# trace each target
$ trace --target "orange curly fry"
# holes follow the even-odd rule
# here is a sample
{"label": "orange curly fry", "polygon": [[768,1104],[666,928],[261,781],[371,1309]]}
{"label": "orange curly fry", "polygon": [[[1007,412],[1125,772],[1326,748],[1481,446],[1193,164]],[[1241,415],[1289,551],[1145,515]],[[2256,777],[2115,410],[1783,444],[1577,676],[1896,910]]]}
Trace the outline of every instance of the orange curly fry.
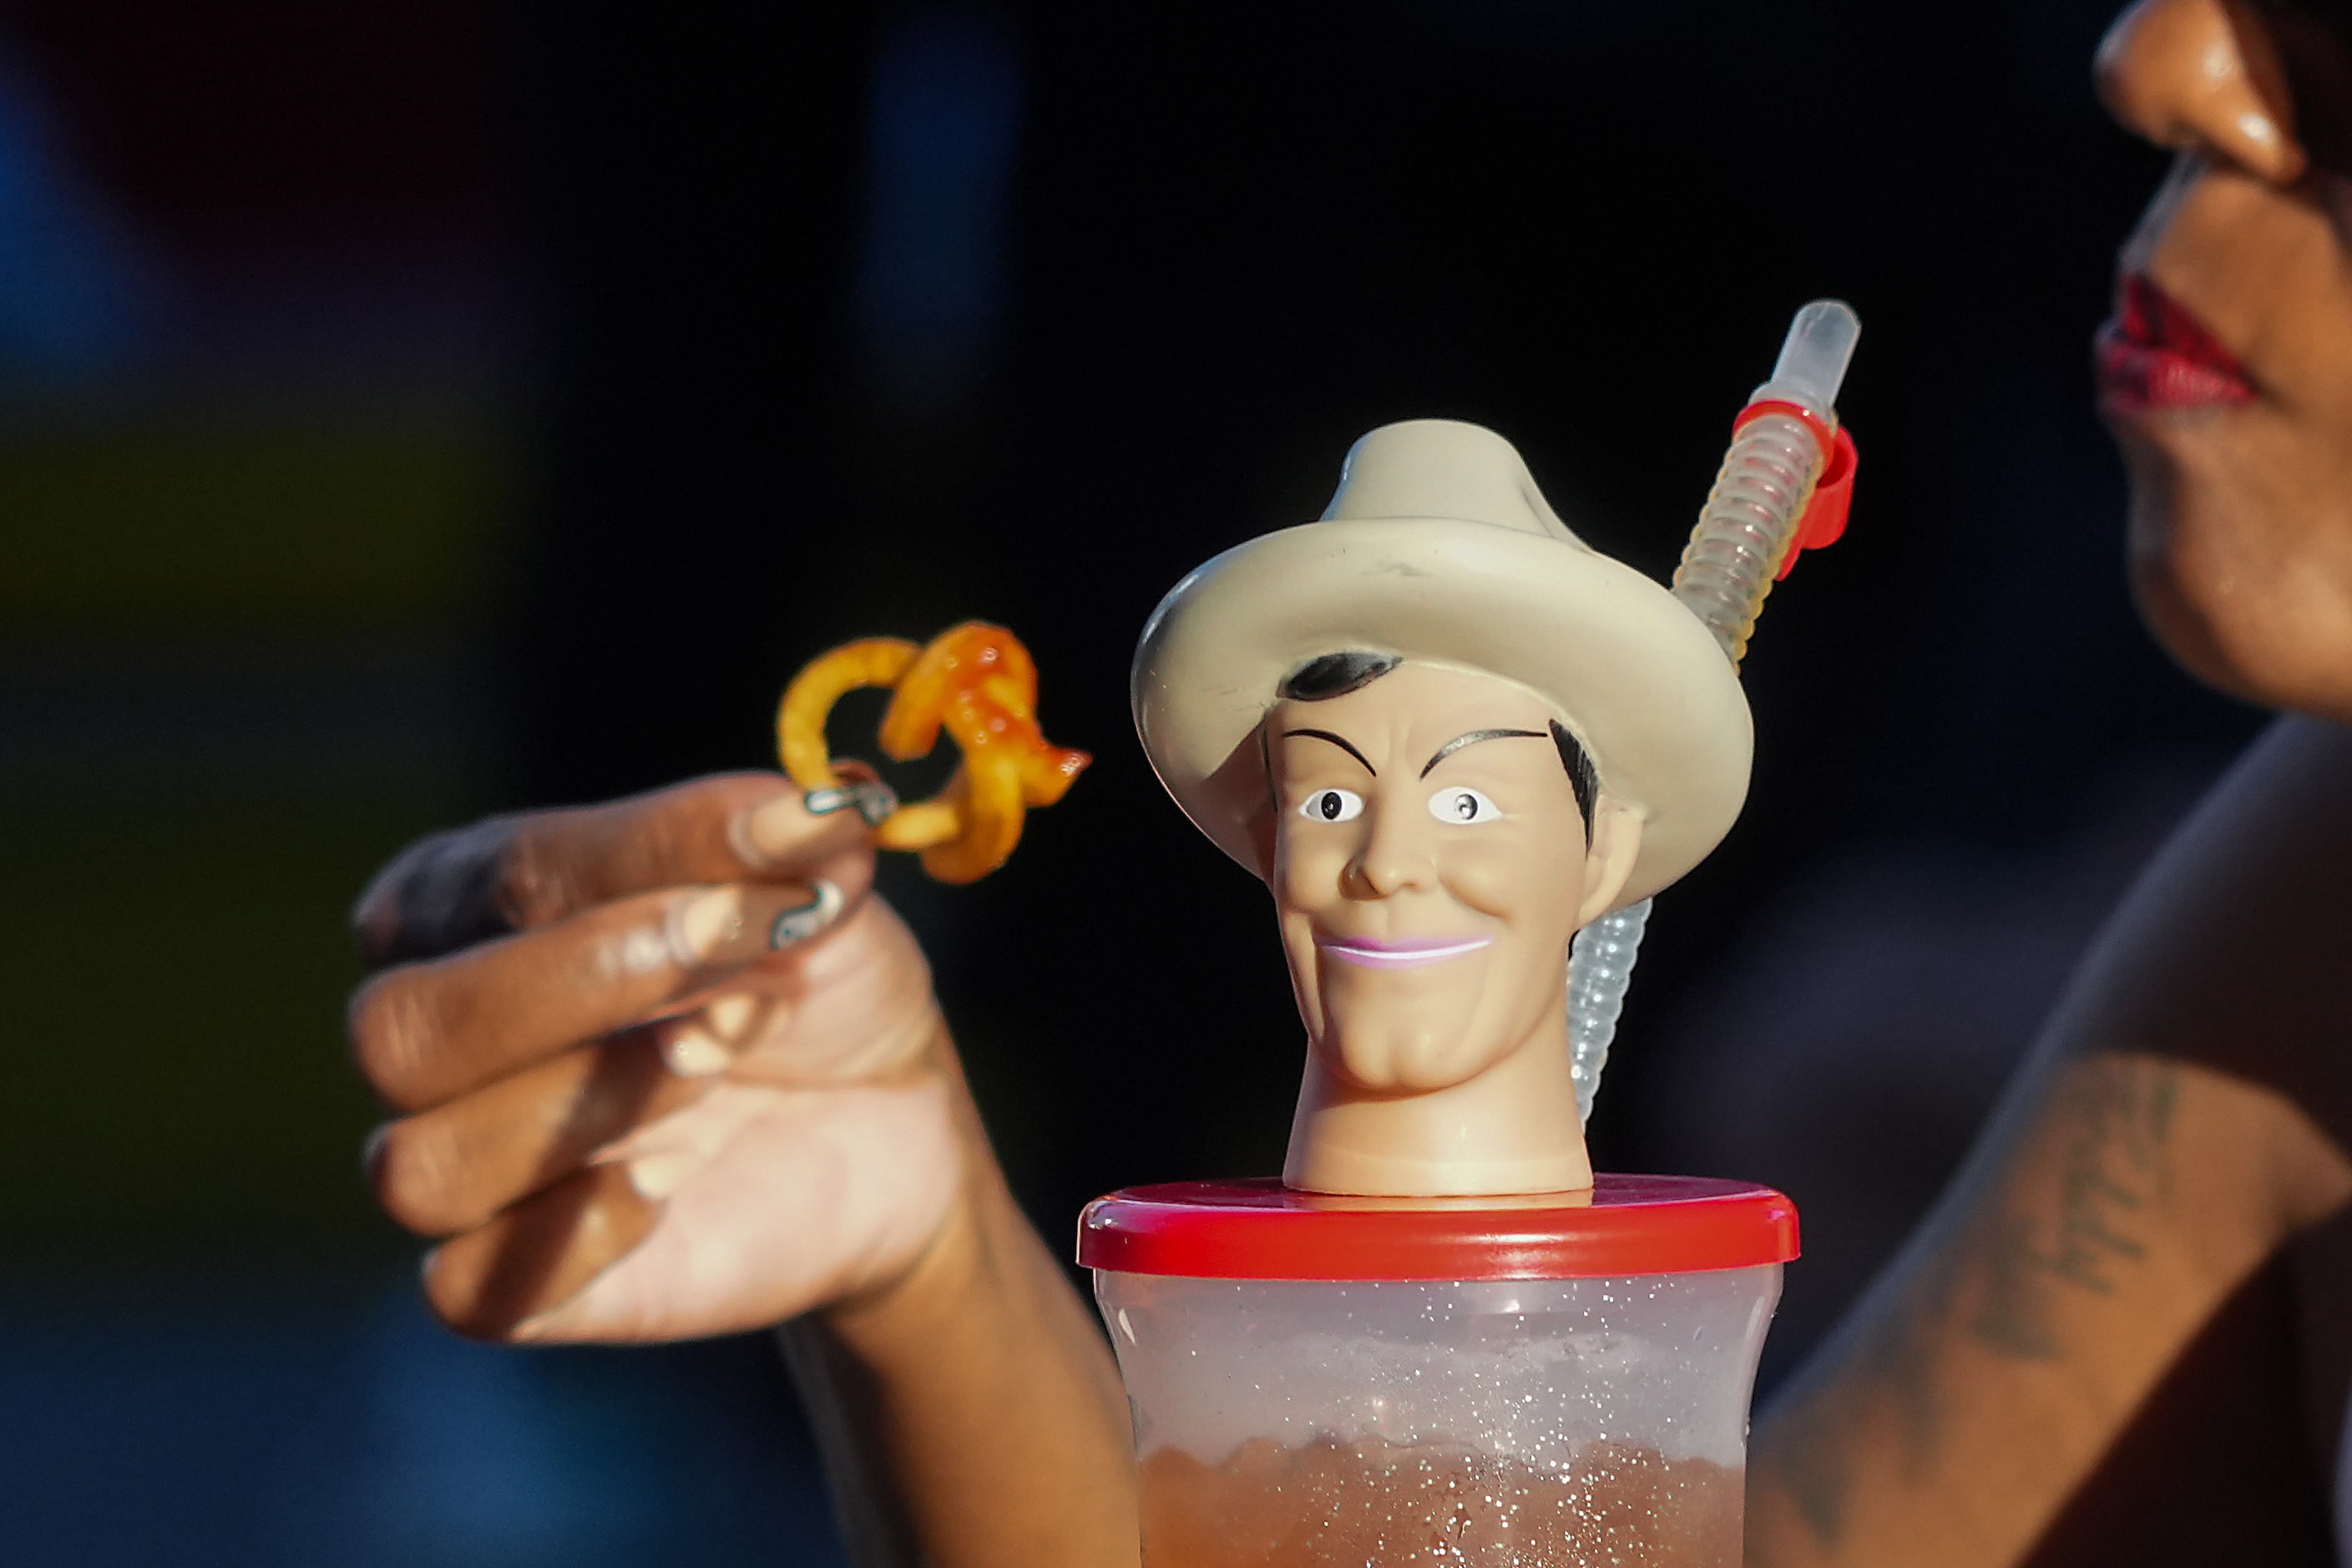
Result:
{"label": "orange curly fry", "polygon": [[943,728],[958,745],[963,759],[946,787],[933,800],[900,806],[876,828],[876,843],[886,848],[921,851],[925,869],[937,879],[959,883],[975,880],[1002,865],[1018,843],[1026,809],[1057,802],[1090,760],[1088,754],[1046,742],[1034,716],[1038,681],[1034,663],[1025,647],[1003,627],[975,621],[954,626],[920,648],[902,639],[872,637],[835,649],[804,666],[785,691],[778,714],[779,749],[786,773],[805,790],[842,784],[826,747],[824,726],[833,706],[845,692],[866,686],[895,689],[877,737],[885,754],[902,762],[929,753]]}

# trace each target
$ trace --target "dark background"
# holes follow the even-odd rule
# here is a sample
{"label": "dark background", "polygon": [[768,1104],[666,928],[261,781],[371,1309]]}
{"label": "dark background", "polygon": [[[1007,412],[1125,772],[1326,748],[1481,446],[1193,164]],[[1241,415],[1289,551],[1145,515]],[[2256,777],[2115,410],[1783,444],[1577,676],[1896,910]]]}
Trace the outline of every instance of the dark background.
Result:
{"label": "dark background", "polygon": [[2163,165],[2098,117],[2086,81],[2104,5],[1415,3],[827,9],[815,22],[744,6],[555,7],[465,0],[16,0],[0,5],[0,930],[9,1079],[0,1093],[0,1509],[10,1563],[836,1563],[806,1436],[763,1340],[646,1352],[493,1352],[443,1337],[413,1300],[414,1247],[367,1208],[355,1152],[374,1114],[341,1057],[348,902],[372,867],[429,826],[768,762],[773,697],[801,660],[846,637],[1002,620],[1038,654],[1047,733],[1098,760],[1002,873],[963,890],[885,875],[925,942],[1008,1168],[1049,1238],[1107,1187],[1277,1166],[1300,1047],[1262,895],[1169,807],[1128,737],[1125,661],[1144,616],[1183,570],[1243,537],[1316,515],[1355,436],[1391,418],[1449,415],[1500,428],[1587,539],[1664,577],[1794,307],[1834,293],[1866,323],[1843,409],[1865,454],[1852,531],[1775,593],[1745,672],[1759,737],[1748,813],[1718,855],[1662,900],[1591,1133],[1601,1165],[1748,1175],[1785,1186],[1808,1218],[1765,1382],[1785,1371],[1934,1195],[2104,904],[2255,719],[2174,673],[2133,621],[2120,574],[2121,476],[2091,413],[2086,344],[2120,240]]}

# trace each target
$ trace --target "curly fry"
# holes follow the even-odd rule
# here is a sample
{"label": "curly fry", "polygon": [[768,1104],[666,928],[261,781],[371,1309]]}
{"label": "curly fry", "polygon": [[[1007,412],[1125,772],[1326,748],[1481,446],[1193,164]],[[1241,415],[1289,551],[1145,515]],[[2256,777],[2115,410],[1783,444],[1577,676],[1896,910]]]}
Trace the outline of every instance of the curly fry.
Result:
{"label": "curly fry", "polygon": [[843,781],[831,765],[824,722],[839,698],[854,689],[895,687],[919,653],[918,646],[905,639],[881,637],[860,640],[837,647],[803,667],[788,686],[780,703],[777,723],[780,756],[785,772],[805,790],[838,784]]}
{"label": "curly fry", "polygon": [[1050,745],[1034,720],[1037,674],[1029,652],[1008,630],[984,623],[967,621],[919,647],[899,639],[874,638],[845,645],[811,662],[793,680],[778,710],[779,746],[786,772],[805,789],[840,784],[824,741],[824,721],[841,694],[865,686],[895,689],[877,735],[884,753],[900,762],[929,754],[943,728],[962,752],[962,762],[939,797],[899,807],[877,827],[876,843],[886,848],[920,850],[927,873],[944,882],[971,882],[1003,863],[1019,841],[1026,808],[1056,803],[1091,759],[1085,752]]}
{"label": "curly fry", "polygon": [[895,684],[898,689],[877,736],[886,754],[901,761],[925,755],[933,748],[949,703],[958,692],[984,688],[1005,714],[1032,722],[1037,686],[1034,666],[1025,648],[1007,630],[982,622],[966,622],[933,638]]}

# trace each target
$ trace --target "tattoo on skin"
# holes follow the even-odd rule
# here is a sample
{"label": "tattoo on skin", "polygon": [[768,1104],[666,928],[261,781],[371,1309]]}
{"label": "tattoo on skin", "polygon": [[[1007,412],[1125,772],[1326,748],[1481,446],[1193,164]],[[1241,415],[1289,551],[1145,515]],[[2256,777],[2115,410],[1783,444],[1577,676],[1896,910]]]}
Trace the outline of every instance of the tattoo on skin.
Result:
{"label": "tattoo on skin", "polygon": [[2049,1361],[2064,1352],[2051,1324],[2056,1298],[2068,1287],[2103,1296],[2114,1293],[2120,1269],[2145,1258],[2144,1227],[2148,1210],[2169,1193],[2171,1173],[2167,1144],[2179,1090],[2177,1071],[2167,1062],[2102,1058],[2061,1082],[2053,1115],[2064,1129],[2055,1214],[2036,1214],[2013,1205],[1996,1217],[1983,1245],[1984,1294],[1969,1327],[1974,1340],[1998,1353],[2018,1360]]}
{"label": "tattoo on skin", "polygon": [[1773,1415],[1776,1433],[1761,1479],[1780,1490],[1820,1544],[1833,1550],[1844,1537],[1848,1506],[1864,1448],[1882,1441],[1883,1421],[1892,1415],[1906,1477],[1916,1484],[1931,1479],[1939,1455],[1943,1405],[1937,1374],[1957,1325],[1975,1342],[2007,1359],[2045,1363],[2063,1355],[2054,1309],[2065,1291],[2111,1295],[2147,1251],[2146,1221],[2171,1190],[2169,1136],[2179,1093],[2179,1071],[2170,1062],[2101,1055],[2063,1069],[2049,1107],[2028,1139],[2055,1146],[2056,1177],[2008,1191],[1951,1246],[1934,1248],[1877,1321],[1864,1329],[1826,1384],[1799,1389]]}

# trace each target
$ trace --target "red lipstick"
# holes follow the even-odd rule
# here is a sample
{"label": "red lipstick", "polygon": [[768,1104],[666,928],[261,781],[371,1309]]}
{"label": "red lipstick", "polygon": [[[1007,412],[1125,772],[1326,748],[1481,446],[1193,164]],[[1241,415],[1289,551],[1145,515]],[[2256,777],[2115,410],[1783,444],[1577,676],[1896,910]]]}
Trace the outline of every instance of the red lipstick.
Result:
{"label": "red lipstick", "polygon": [[2131,273],[2121,279],[2115,315],[2099,329],[2095,341],[2095,357],[2103,402],[2111,411],[2127,414],[2236,405],[2252,401],[2256,391],[2244,367],[2194,316],[2142,274]]}

